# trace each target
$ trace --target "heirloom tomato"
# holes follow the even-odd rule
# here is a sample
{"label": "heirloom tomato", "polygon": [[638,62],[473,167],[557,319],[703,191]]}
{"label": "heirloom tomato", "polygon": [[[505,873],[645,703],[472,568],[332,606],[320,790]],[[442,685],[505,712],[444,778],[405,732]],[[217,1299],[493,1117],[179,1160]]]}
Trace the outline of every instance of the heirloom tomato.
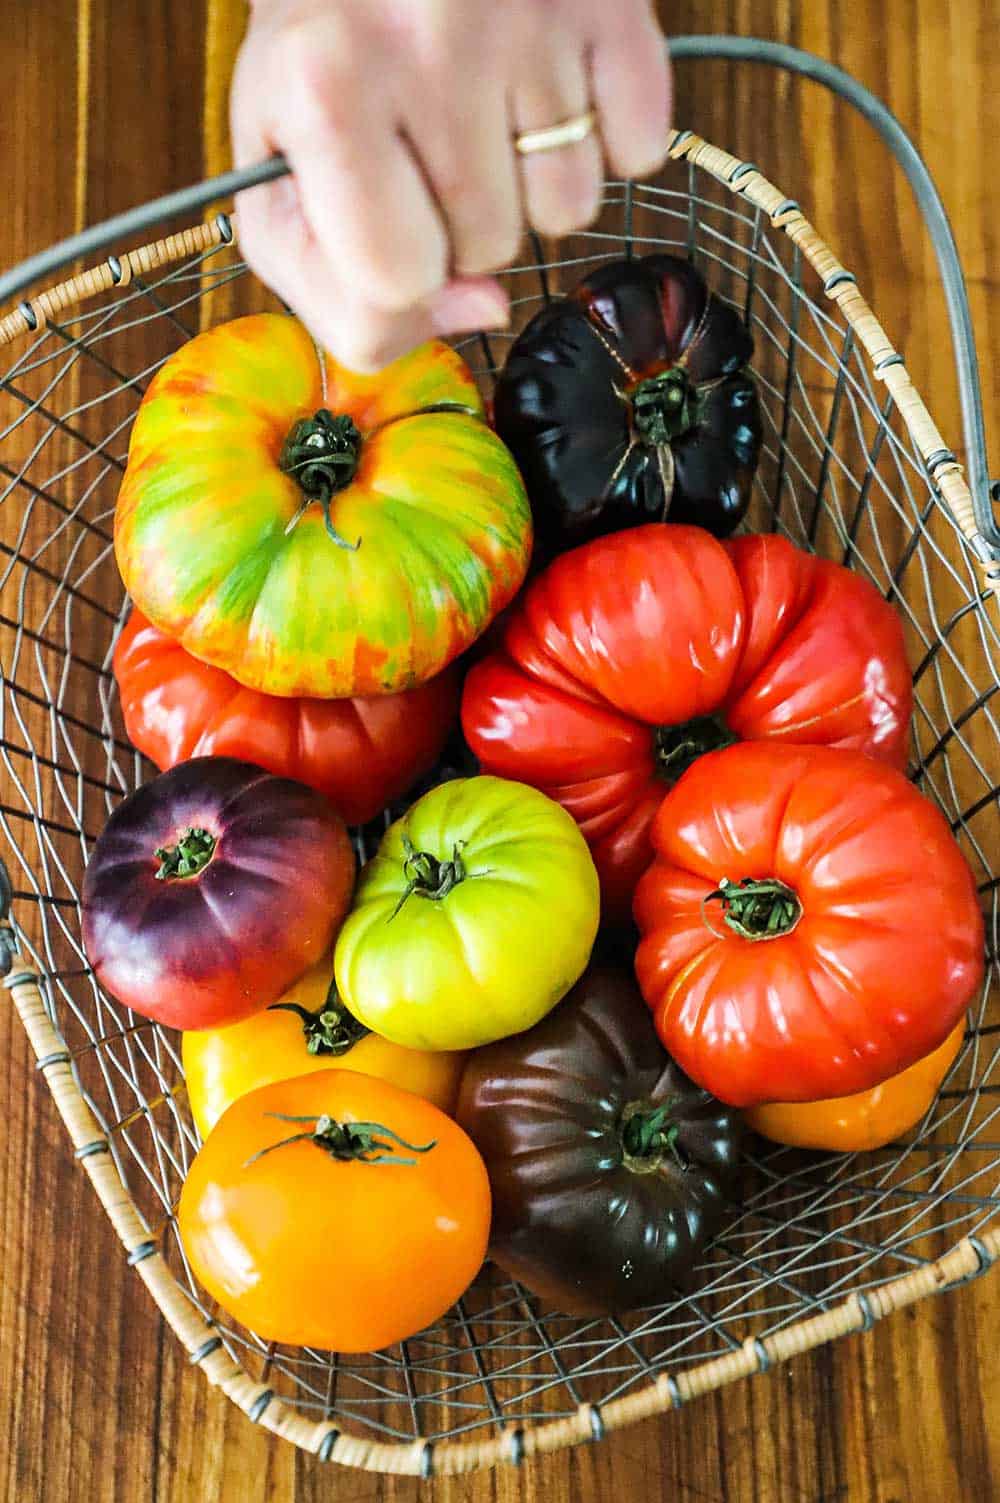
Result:
{"label": "heirloom tomato", "polygon": [[960,1048],[966,1030],[963,1019],[937,1049],[904,1070],[869,1089],[853,1095],[801,1103],[769,1103],[752,1108],[744,1114],[749,1126],[770,1140],[797,1147],[843,1152],[875,1149],[890,1143],[918,1124],[930,1106]]}
{"label": "heirloom tomato", "polygon": [[526,483],[542,545],[556,550],[620,528],[666,519],[703,526],[719,537],[730,533],[747,510],[763,433],[757,391],[747,368],[754,342],[737,309],[710,291],[691,262],[667,255],[654,255],[600,266],[565,297],[549,300],[515,340],[497,383],[494,407],[495,428],[513,452]]}
{"label": "heirloom tomato", "polygon": [[568,1313],[608,1313],[667,1299],[678,1286],[686,1286],[706,1241],[719,1224],[739,1160],[740,1117],[693,1084],[663,1050],[629,971],[593,966],[559,1005],[534,1028],[473,1053],[462,1080],[457,1115],[484,1157],[494,1197],[490,1252],[496,1262],[534,1292]]}
{"label": "heirloom tomato", "polygon": [[592,849],[608,914],[627,915],[636,882],[652,858],[649,829],[667,788],[698,755],[740,738],[852,747],[900,767],[905,763],[912,690],[900,621],[870,583],[841,566],[803,552],[778,536],[746,536],[721,544],[702,529],[680,526],[636,528],[596,540],[556,559],[529,587],[509,617],[502,650],[474,667],[466,680],[462,709],[463,733],[484,771],[520,779],[547,792],[575,817]]}
{"label": "heirloom tomato", "polygon": [[144,615],[192,653],[253,689],[284,696],[348,697],[404,690],[437,674],[476,638],[518,589],[527,567],[531,543],[530,510],[513,458],[485,422],[481,399],[465,362],[441,341],[425,344],[373,376],[353,375],[324,353],[295,318],[260,313],[214,328],[185,343],[153,377],[136,417],[115,518],[115,551],[125,586]]}
{"label": "heirloom tomato", "polygon": [[343,821],[325,798],[300,784],[265,773],[258,767],[228,758],[201,758],[182,764],[144,784],[116,807],[95,845],[85,872],[81,910],[84,948],[99,982],[131,1009],[174,1028],[206,1028],[234,1022],[272,1003],[329,948],[350,900],[356,861]]}
{"label": "heirloom tomato", "polygon": [[411,1050],[386,1040],[359,1023],[340,1003],[333,980],[333,960],[330,952],[274,1003],[243,1021],[223,1028],[184,1032],[182,1043],[182,1059],[189,1103],[196,1124],[204,1138],[231,1103],[261,1085],[321,1070],[348,1070],[381,1078],[423,1097],[448,1113],[452,1111],[465,1056],[458,1053]]}
{"label": "heirloom tomato", "polygon": [[758,742],[737,745],[698,760],[667,795],[653,823],[654,862],[641,879],[635,895],[635,918],[643,937],[635,959],[638,979],[663,1043],[693,1079],[731,1105],[808,1102],[862,1092],[903,1071],[943,1043],[983,982],[984,926],[972,873],[942,814],[898,771],[852,751]]}
{"label": "heirloom tomato", "polygon": [[278,697],[247,689],[228,674],[197,659],[133,610],[117,643],[113,662],[126,729],[132,743],[162,770],[198,755],[227,755],[254,762],[277,775],[294,778],[327,795],[349,825],[366,824],[434,766],[457,714],[458,683],[452,668],[421,685],[398,694],[341,700]]}
{"label": "heirloom tomato", "polygon": [[215,1301],[264,1340],[345,1352],[361,1352],[404,1340],[439,1318],[464,1291],[483,1263],[489,1230],[490,1190],[483,1162],[465,1132],[432,1104],[385,1081],[346,1070],[319,1072],[263,1086],[234,1102],[217,1123],[191,1165],[181,1191],[177,1224],[193,1273]]}
{"label": "heirloom tomato", "polygon": [[598,879],[585,842],[573,821],[558,805],[532,788],[490,776],[447,781],[428,792],[386,832],[378,851],[361,873],[354,906],[342,929],[335,950],[336,981],[341,998],[359,1020],[387,1038],[413,1048],[455,1050],[473,1047],[531,1026],[561,998],[584,970],[596,935],[599,915]]}

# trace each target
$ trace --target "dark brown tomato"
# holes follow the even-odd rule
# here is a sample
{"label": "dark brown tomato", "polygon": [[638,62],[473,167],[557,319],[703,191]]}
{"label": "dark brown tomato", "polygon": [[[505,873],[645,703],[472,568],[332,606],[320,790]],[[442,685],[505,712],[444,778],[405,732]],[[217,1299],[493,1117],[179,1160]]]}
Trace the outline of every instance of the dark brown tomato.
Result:
{"label": "dark brown tomato", "polygon": [[739,1116],[693,1084],[663,1050],[629,971],[593,965],[556,1009],[534,1028],[476,1051],[465,1070],[456,1115],[485,1159],[494,1195],[490,1255],[503,1268],[563,1312],[585,1314],[621,1311],[665,1299],[689,1284],[704,1245],[722,1218],[738,1161],[741,1132]]}

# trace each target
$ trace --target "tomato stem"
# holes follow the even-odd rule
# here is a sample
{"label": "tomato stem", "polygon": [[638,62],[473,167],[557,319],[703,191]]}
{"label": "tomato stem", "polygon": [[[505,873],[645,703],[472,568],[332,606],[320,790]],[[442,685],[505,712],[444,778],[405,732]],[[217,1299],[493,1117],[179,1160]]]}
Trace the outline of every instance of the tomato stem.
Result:
{"label": "tomato stem", "polygon": [[715,900],[721,903],[723,922],[740,937],[751,942],[771,940],[789,933],[796,927],[802,916],[802,904],[794,891],[780,880],[772,878],[760,879],[746,878],[734,883],[723,877],[718,888],[702,900],[702,915],[707,927],[717,934],[707,916],[707,905]]}
{"label": "tomato stem", "polygon": [[297,1014],[302,1022],[307,1051],[312,1055],[342,1056],[371,1031],[348,1011],[337,994],[335,981],[331,981],[325,1003],[314,1012],[298,1004],[278,1002],[269,1006],[267,1010],[284,1010]]}
{"label": "tomato stem", "polygon": [[416,1160],[391,1153],[391,1146],[395,1144],[411,1153],[425,1154],[436,1146],[436,1139],[424,1145],[413,1145],[382,1124],[370,1122],[340,1123],[326,1114],[315,1116],[299,1116],[280,1113],[266,1113],[270,1117],[287,1123],[314,1123],[309,1131],[297,1133],[261,1149],[244,1162],[244,1169],[271,1152],[299,1141],[309,1141],[338,1161],[371,1164],[392,1164],[415,1167]]}
{"label": "tomato stem", "polygon": [[656,1107],[644,1102],[632,1102],[624,1109],[620,1121],[620,1135],[626,1166],[642,1174],[655,1170],[668,1153],[683,1171],[687,1169],[689,1163],[677,1144],[681,1125],[671,1121],[671,1111],[675,1103],[672,1099]]}
{"label": "tomato stem", "polygon": [[212,859],[217,843],[216,838],[208,831],[202,828],[188,828],[174,845],[157,848],[154,853],[161,864],[154,876],[159,880],[187,879],[198,875]]}
{"label": "tomato stem", "polygon": [[291,531],[308,508],[317,501],[321,506],[327,535],[338,546],[353,552],[360,546],[360,539],[352,545],[333,526],[330,509],[331,498],[352,482],[357,469],[363,437],[349,414],[336,416],[325,408],[319,408],[313,416],[297,421],[286,438],[279,460],[281,470],[294,478],[305,498],[286,528],[286,533]]}
{"label": "tomato stem", "polygon": [[434,900],[441,900],[468,875],[461,857],[462,842],[455,841],[451,861],[442,861],[428,852],[417,851],[408,835],[403,835],[402,842],[405,855],[403,871],[407,886],[390,916],[390,920],[396,916],[411,895],[416,895]]}
{"label": "tomato stem", "polygon": [[657,727],[654,733],[654,748],[658,773],[671,783],[679,778],[701,755],[732,745],[739,739],[729,728],[721,716],[703,716],[675,725]]}
{"label": "tomato stem", "polygon": [[632,414],[635,427],[642,441],[655,446],[668,445],[688,432],[696,423],[696,390],[685,370],[678,365],[638,382],[631,394]]}

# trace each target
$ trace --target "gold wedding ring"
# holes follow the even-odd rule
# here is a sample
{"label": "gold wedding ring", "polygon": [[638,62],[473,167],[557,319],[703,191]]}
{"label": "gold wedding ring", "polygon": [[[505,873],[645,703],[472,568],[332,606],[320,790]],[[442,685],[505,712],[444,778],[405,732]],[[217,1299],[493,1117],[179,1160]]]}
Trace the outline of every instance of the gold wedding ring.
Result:
{"label": "gold wedding ring", "polygon": [[581,143],[594,131],[597,117],[593,109],[584,113],[548,127],[526,131],[515,136],[514,145],[519,154],[526,155],[554,150]]}

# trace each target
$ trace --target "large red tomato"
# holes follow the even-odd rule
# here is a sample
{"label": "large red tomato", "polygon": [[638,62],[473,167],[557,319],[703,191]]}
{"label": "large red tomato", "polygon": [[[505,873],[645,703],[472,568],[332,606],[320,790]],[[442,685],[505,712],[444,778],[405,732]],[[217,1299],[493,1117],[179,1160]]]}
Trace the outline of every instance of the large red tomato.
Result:
{"label": "large red tomato", "polygon": [[203,663],[133,610],[117,643],[113,664],[129,739],[162,770],[197,756],[222,755],[252,762],[281,777],[296,779],[327,795],[348,824],[365,824],[401,795],[436,762],[457,712],[458,682],[453,669],[399,694],[342,700],[323,700],[272,696],[244,687],[223,670]]}
{"label": "large red tomato", "polygon": [[601,538],[557,559],[526,591],[505,629],[504,650],[474,667],[466,682],[462,711],[464,735],[486,771],[530,783],[556,799],[575,817],[591,847],[607,912],[626,914],[636,882],[651,859],[650,826],[667,788],[698,755],[738,739],[769,739],[853,748],[902,768],[913,692],[899,619],[870,583],[839,565],[804,552],[778,536],[747,536],[722,544],[698,527],[651,525]]}
{"label": "large red tomato", "polygon": [[636,958],[637,977],[664,1044],[691,1077],[723,1101],[739,1106],[840,1097],[867,1090],[941,1046],[983,983],[984,927],[972,873],[941,813],[897,771],[851,751],[759,743],[734,746],[696,762],[666,797],[652,826],[656,860],[638,883],[634,913],[643,937]]}

